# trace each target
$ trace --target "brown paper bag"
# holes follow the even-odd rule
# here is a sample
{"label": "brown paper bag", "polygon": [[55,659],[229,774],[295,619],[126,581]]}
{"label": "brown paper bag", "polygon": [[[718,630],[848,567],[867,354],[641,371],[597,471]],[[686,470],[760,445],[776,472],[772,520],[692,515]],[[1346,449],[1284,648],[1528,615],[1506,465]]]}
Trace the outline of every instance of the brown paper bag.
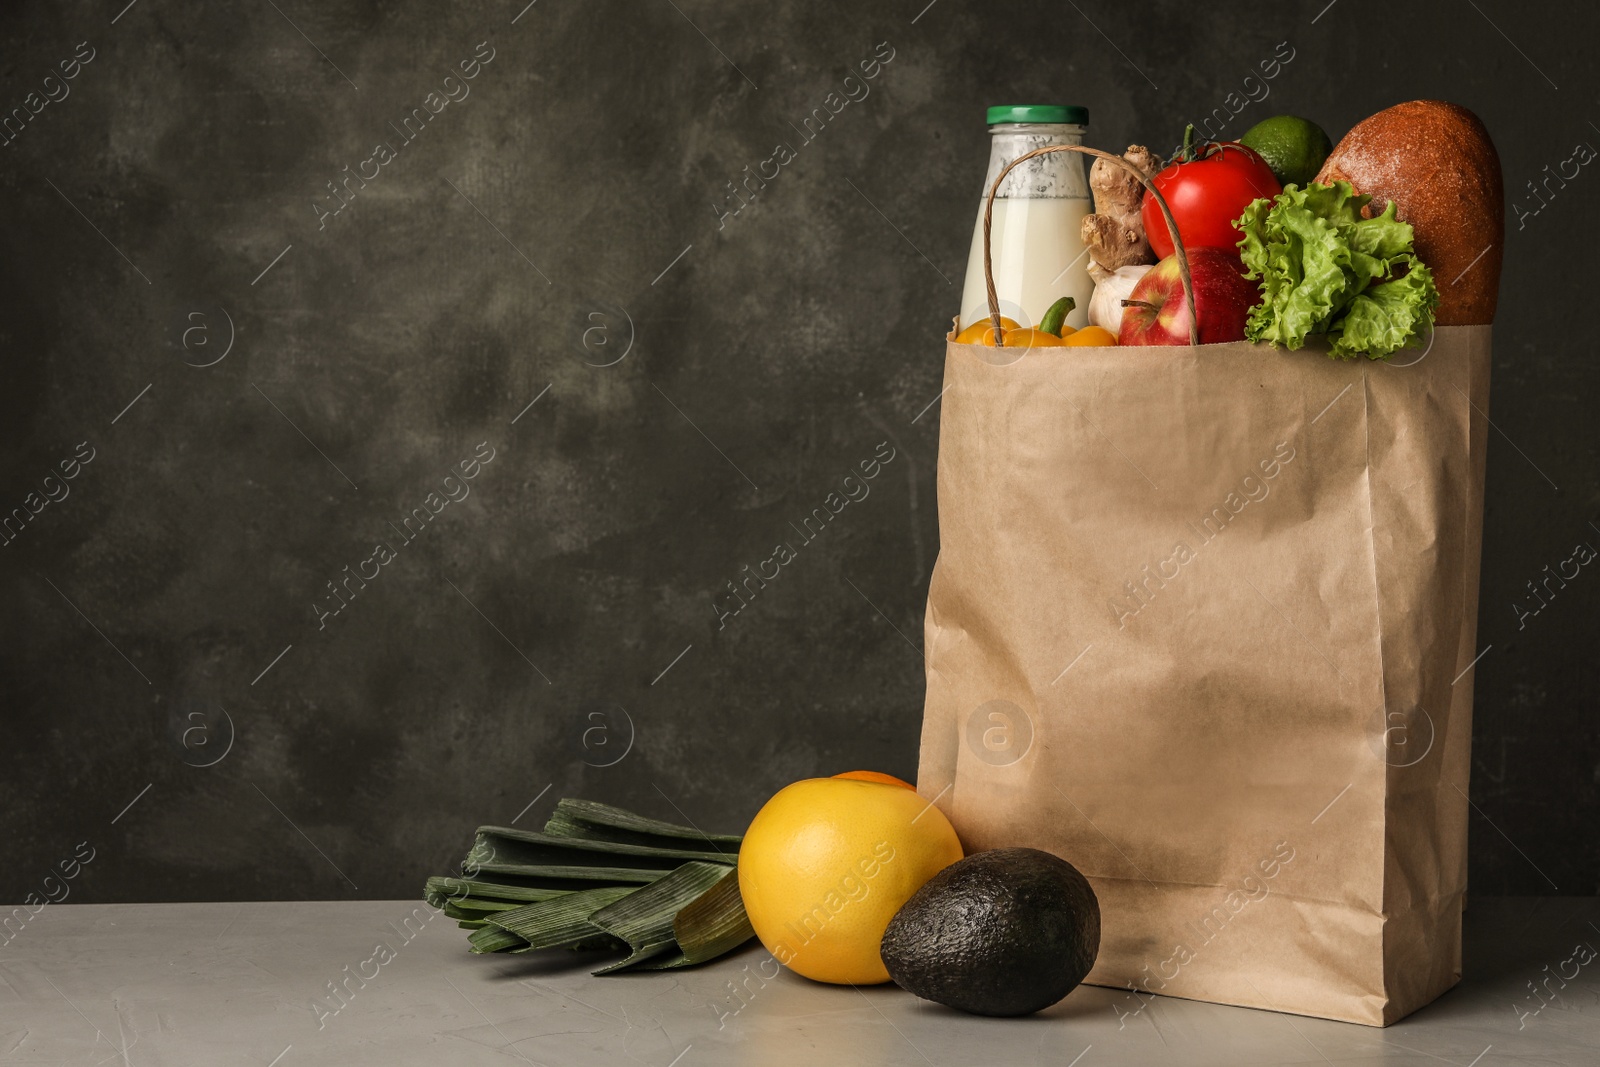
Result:
{"label": "brown paper bag", "polygon": [[1315,347],[1293,353],[1245,343],[1193,347],[1008,350],[948,344],[937,478],[941,542],[926,614],[927,692],[918,787],[950,817],[968,850],[1032,846],[1066,857],[1090,879],[1102,905],[1103,941],[1089,983],[1130,989],[1117,1013],[1133,1015],[1156,993],[1384,1026],[1427,1003],[1460,979],[1472,687],[1491,328],[1440,327],[1425,354],[1399,352],[1391,363],[1333,361]]}

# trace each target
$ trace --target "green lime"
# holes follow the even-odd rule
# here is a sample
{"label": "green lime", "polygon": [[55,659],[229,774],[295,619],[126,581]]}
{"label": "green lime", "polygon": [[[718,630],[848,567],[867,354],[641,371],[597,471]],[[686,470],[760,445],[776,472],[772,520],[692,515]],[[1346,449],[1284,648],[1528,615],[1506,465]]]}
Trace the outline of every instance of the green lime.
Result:
{"label": "green lime", "polygon": [[1264,120],[1249,129],[1237,140],[1261,155],[1282,185],[1294,184],[1302,187],[1311,181],[1319,171],[1332,149],[1330,138],[1322,128],[1309,120],[1294,115],[1279,115]]}

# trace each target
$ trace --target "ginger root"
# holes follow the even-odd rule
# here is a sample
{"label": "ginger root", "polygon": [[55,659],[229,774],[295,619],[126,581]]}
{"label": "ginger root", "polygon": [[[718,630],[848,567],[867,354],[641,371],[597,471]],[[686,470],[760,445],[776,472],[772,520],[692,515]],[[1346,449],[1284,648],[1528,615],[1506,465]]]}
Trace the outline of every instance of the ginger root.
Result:
{"label": "ginger root", "polygon": [[[1095,212],[1082,219],[1079,235],[1090,252],[1089,274],[1097,282],[1110,278],[1120,267],[1152,263],[1154,259],[1142,225],[1141,208],[1144,186],[1125,169],[1098,158],[1091,168],[1089,181],[1094,200]],[[1160,169],[1160,159],[1143,146],[1131,145],[1122,157],[1150,177]]]}

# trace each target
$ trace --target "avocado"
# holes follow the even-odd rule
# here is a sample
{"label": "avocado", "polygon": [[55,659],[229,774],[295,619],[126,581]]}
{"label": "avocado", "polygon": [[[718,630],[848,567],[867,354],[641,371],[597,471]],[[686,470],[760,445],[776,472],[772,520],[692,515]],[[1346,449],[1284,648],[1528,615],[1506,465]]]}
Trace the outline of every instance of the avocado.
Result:
{"label": "avocado", "polygon": [[1009,848],[979,852],[945,868],[921,887],[890,921],[881,943],[881,957],[893,981],[919,997],[975,1014],[993,1016],[1018,1016],[1034,1013],[1061,1000],[1085,978],[1095,961],[1100,941],[1100,912],[1097,898],[1085,877],[1071,864],[1051,854],[1031,848]]}

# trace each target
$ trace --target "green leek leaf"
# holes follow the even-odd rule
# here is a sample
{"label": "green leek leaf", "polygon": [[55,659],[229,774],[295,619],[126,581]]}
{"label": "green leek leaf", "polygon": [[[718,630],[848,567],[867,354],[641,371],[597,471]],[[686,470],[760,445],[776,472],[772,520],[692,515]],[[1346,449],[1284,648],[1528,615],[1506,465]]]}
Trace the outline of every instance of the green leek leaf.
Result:
{"label": "green leek leaf", "polygon": [[685,958],[684,963],[690,965],[716,958],[732,950],[755,936],[740,894],[737,871],[731,869],[717,882],[678,912],[673,921],[674,936]]}
{"label": "green leek leaf", "polygon": [[652,958],[648,958],[634,963],[630,969],[644,971],[675,969],[695,964],[681,951],[672,951]]}
{"label": "green leek leaf", "polygon": [[498,926],[485,926],[474,931],[467,937],[473,953],[490,953],[510,950],[527,944],[523,938]]}
{"label": "green leek leaf", "polygon": [[557,947],[610,932],[590,919],[594,914],[641,891],[627,886],[604,886],[486,916],[490,923],[518,938],[517,950]]}
{"label": "green leek leaf", "polygon": [[582,882],[616,884],[646,884],[657,880],[671,873],[671,867],[650,869],[592,866],[566,866],[487,863],[475,866],[475,875],[489,875],[494,879],[508,879],[514,884],[566,887],[566,883]]}
{"label": "green leek leaf", "polygon": [[486,863],[544,865],[587,865],[603,863],[612,867],[669,868],[686,860],[732,863],[733,857],[722,851],[708,851],[685,848],[686,841],[674,841],[672,848],[626,842],[599,840],[490,826],[478,827],[476,841],[468,857],[469,862]]}
{"label": "green leek leaf", "polygon": [[707,834],[698,829],[643,817],[610,805],[572,798],[561,798],[545,827],[546,834],[660,847],[684,847],[684,842],[709,845],[713,851],[724,854],[731,860],[736,856],[742,835]]}
{"label": "green leek leaf", "polygon": [[425,888],[425,898],[430,905],[442,909],[446,902],[467,899],[503,900],[522,903],[553,898],[572,890],[519,886],[451,877],[434,876],[428,879]]}
{"label": "green leek leaf", "polygon": [[592,924],[626,941],[633,950],[628,959],[605,969],[607,973],[675,947],[673,924],[678,912],[730,873],[720,864],[689,862],[663,878],[592,914],[588,919]]}

